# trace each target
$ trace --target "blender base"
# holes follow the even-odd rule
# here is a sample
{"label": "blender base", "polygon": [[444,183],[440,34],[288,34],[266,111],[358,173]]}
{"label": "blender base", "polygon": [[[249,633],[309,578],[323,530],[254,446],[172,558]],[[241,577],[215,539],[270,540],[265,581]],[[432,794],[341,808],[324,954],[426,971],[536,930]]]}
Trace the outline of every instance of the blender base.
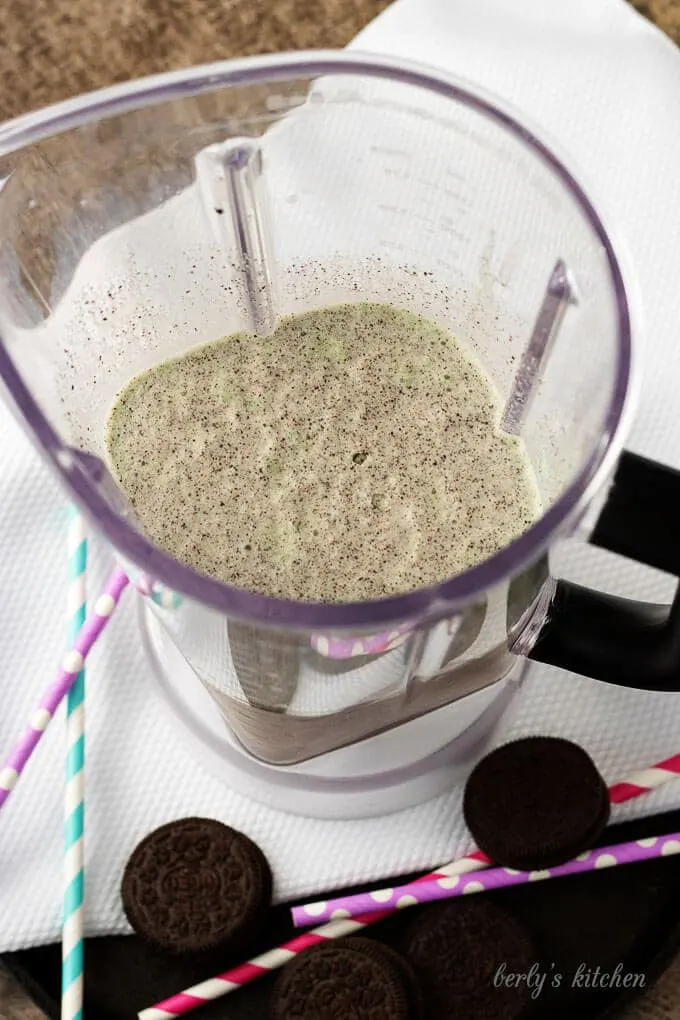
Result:
{"label": "blender base", "polygon": [[142,638],[160,697],[177,731],[200,763],[214,776],[243,795],[268,806],[291,814],[330,819],[371,817],[403,810],[443,793],[465,778],[487,746],[494,726],[520,684],[526,665],[523,659],[502,680],[453,703],[380,734],[298,764],[287,766],[271,765],[252,756],[230,730],[217,705],[159,623],[140,598],[139,615]]}

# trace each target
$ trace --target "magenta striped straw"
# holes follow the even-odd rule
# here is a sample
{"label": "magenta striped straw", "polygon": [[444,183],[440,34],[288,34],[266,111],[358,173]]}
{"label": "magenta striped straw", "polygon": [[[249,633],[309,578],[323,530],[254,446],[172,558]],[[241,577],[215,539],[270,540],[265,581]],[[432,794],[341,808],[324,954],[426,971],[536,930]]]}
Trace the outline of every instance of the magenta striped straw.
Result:
{"label": "magenta striped straw", "polygon": [[128,582],[126,574],[120,569],[115,569],[77,636],[71,648],[66,654],[55,679],[44,693],[21,737],[0,765],[0,809],[4,806],[32,754],[61,702],[75,682],[83,667],[87,655],[108,623]]}

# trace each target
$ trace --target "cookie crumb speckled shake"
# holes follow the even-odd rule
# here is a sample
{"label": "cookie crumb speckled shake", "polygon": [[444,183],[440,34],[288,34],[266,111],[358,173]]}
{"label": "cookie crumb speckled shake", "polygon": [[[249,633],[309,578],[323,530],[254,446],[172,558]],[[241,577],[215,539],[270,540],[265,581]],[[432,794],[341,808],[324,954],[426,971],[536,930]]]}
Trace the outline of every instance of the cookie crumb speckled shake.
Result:
{"label": "cookie crumb speckled shake", "polygon": [[372,599],[435,583],[482,560],[517,537],[537,516],[540,498],[521,442],[498,432],[498,398],[479,365],[452,335],[416,314],[375,303],[329,307],[283,319],[269,337],[238,333],[189,351],[138,376],[121,393],[110,415],[107,444],[116,475],[147,534],[178,560],[231,585],[274,596],[328,602]]}

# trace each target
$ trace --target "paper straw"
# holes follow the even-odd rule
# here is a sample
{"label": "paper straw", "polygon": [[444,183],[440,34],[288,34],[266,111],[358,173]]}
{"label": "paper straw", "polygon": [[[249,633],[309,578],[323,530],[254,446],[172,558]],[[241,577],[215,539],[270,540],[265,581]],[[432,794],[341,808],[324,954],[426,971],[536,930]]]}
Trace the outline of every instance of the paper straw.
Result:
{"label": "paper straw", "polygon": [[633,775],[623,782],[611,786],[609,790],[611,804],[617,804],[622,803],[654,789],[680,776],[680,754],[677,754]]}
{"label": "paper straw", "polygon": [[238,989],[272,971],[280,968],[304,950],[323,942],[350,934],[380,920],[387,912],[378,912],[365,919],[359,917],[352,919],[336,921],[298,936],[289,941],[215,977],[196,985],[137,1013],[139,1020],[165,1020],[183,1015],[198,1007]]}
{"label": "paper straw", "polygon": [[[476,893],[496,890],[544,880],[570,876],[611,867],[636,863],[651,859],[680,854],[680,831],[669,835],[642,839],[587,851],[569,862],[549,869],[525,871],[499,867],[486,869],[473,878],[454,877],[425,882],[414,882],[395,889],[382,889],[352,897],[357,910],[361,909],[361,919],[374,912],[380,912],[381,918],[387,908],[391,912],[414,906]],[[338,909],[336,916],[340,917],[342,912]]]}
{"label": "paper straw", "polygon": [[[61,1020],[82,1020],[84,943],[83,935],[84,887],[84,769],[85,747],[84,718],[85,671],[81,670],[67,695],[66,752],[65,772],[64,831],[62,957],[62,995]],[[69,622],[68,635],[69,644],[73,644],[86,618],[86,589],[87,539],[85,522],[77,508],[71,507],[69,512],[68,549],[68,589],[67,606]]]}
{"label": "paper straw", "polygon": [[[295,927],[303,928],[316,923],[320,920],[331,921],[341,917],[346,918],[354,916],[360,912],[354,907],[356,895],[312,902],[291,908],[291,916]],[[396,892],[410,890],[411,885],[437,881],[449,881],[459,876],[486,869],[492,863],[490,858],[480,850],[474,850],[464,856],[397,888]],[[383,890],[376,890],[377,895],[381,895]],[[372,907],[375,901],[371,901]]]}
{"label": "paper straw", "polygon": [[72,645],[63,660],[55,679],[45,692],[19,741],[0,765],[0,809],[4,806],[29,759],[59,705],[75,682],[83,667],[85,659],[109,621],[128,582],[126,574],[118,568],[112,574]]}

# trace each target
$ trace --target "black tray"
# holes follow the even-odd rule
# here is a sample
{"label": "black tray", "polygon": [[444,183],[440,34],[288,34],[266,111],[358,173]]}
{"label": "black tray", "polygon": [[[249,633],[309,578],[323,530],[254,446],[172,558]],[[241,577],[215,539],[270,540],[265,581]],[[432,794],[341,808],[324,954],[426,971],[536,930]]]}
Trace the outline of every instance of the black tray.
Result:
{"label": "black tray", "polygon": [[[680,947],[680,855],[486,894],[530,928],[540,953],[539,971],[548,975],[532,1010],[532,1020],[586,1020],[617,1015],[624,1004],[644,992],[662,972]],[[190,962],[182,962],[151,952],[134,936],[90,938],[86,944],[85,996],[84,1013],[87,1020],[131,1020],[137,1011],[216,973],[216,968]],[[60,946],[55,944],[5,955],[2,960],[34,1000],[54,1020],[59,1018],[60,972]],[[196,1020],[265,1020],[273,976],[269,976],[195,1011]],[[680,831],[680,810],[608,828],[599,845]],[[249,955],[266,950],[294,934],[286,904],[272,911],[270,926]],[[405,910],[366,929],[366,935],[397,944],[404,925],[427,906]],[[614,975],[621,964],[620,978],[612,979],[615,987],[592,987],[600,967],[599,981]],[[556,972],[563,976],[559,990],[549,987]],[[226,969],[242,960],[225,958],[217,969]]]}

